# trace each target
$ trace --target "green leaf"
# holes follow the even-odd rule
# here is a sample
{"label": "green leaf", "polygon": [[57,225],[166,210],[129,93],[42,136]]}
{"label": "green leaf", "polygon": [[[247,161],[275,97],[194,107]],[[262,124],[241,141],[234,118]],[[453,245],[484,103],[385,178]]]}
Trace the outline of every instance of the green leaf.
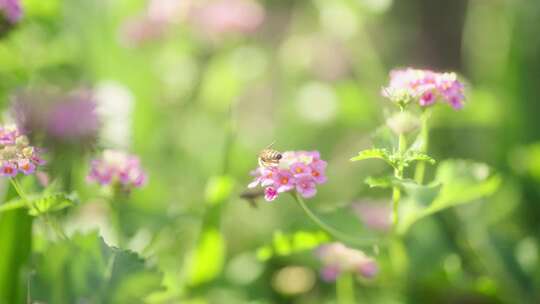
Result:
{"label": "green leaf", "polygon": [[396,178],[392,176],[385,176],[383,177],[368,177],[365,179],[365,183],[371,188],[390,188],[394,186]]}
{"label": "green leaf", "polygon": [[38,216],[47,213],[55,212],[63,209],[67,208],[76,204],[76,199],[74,195],[69,195],[65,193],[55,193],[51,194],[46,194],[42,196],[38,196],[37,198],[29,198],[28,201],[29,210],[29,214],[33,216]]}
{"label": "green leaf", "polygon": [[389,176],[379,177],[368,177],[365,181],[370,187],[389,188],[396,186],[403,190],[412,198],[423,205],[428,205],[432,202],[439,192],[441,187],[440,183],[435,182],[429,185],[420,185],[415,181],[411,179],[400,179],[390,175]]}
{"label": "green leaf", "polygon": [[18,198],[16,199],[15,199],[0,205],[0,213],[17,209],[27,207],[27,205],[26,201],[19,198]]}
{"label": "green leaf", "polygon": [[403,161],[405,165],[406,166],[410,164],[411,162],[416,161],[425,161],[431,164],[435,164],[436,162],[435,160],[426,154],[422,152],[414,150],[409,150],[405,155]]}
{"label": "green leaf", "polygon": [[388,163],[390,166],[395,167],[396,163],[396,162],[393,156],[386,149],[382,149],[372,148],[374,149],[370,149],[359,152],[358,155],[350,159],[352,161],[357,161],[369,159],[381,159]]}
{"label": "green leaf", "polygon": [[[400,207],[400,223],[397,231],[403,234],[415,223],[419,220],[423,218],[448,208],[473,202],[485,197],[492,195],[499,187],[501,183],[501,176],[494,174],[490,174],[490,170],[487,165],[470,161],[460,160],[449,160],[441,163],[438,168],[436,175],[436,184],[432,185],[436,191],[436,185],[440,184],[438,194],[432,193],[419,193],[409,192],[408,198],[401,202]],[[425,204],[431,201],[428,206]]]}
{"label": "green leaf", "polygon": [[110,247],[94,232],[87,234],[76,234],[71,239],[49,244],[43,251],[36,255],[35,273],[31,278],[31,293],[32,301],[37,302],[66,304],[79,302],[113,304],[146,303],[144,299],[154,292],[161,290],[162,275],[155,268],[149,267],[145,261],[135,253]]}

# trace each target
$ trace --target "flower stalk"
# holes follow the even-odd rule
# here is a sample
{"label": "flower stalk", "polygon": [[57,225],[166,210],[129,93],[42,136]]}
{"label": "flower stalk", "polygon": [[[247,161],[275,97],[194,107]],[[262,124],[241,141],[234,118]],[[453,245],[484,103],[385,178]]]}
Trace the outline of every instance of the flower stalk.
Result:
{"label": "flower stalk", "polygon": [[[395,230],[399,222],[399,203],[401,196],[401,192],[400,188],[396,185],[397,186],[393,186],[392,197],[392,222]],[[406,151],[407,147],[406,136],[402,133],[400,133],[399,138],[398,151],[402,158]],[[394,170],[394,176],[399,179],[403,179],[403,171],[404,169],[403,164],[399,164]]]}
{"label": "flower stalk", "polygon": [[347,234],[333,227],[326,223],[317,216],[306,204],[302,197],[295,191],[291,193],[294,199],[308,217],[320,228],[327,233],[335,238],[340,240],[346,242],[352,243],[360,246],[364,246],[373,245],[377,240],[373,238],[358,238]]}
{"label": "flower stalk", "polygon": [[[421,120],[420,139],[421,140],[420,151],[426,153],[428,149],[429,139],[429,123],[428,125],[430,114],[431,114],[429,109],[427,109],[422,112],[421,116]],[[425,162],[419,162],[416,167],[415,172],[415,180],[418,184],[422,184],[424,179],[425,173],[425,168],[426,166]]]}
{"label": "flower stalk", "polygon": [[337,304],[355,304],[354,279],[352,273],[342,273],[336,281],[336,294]]}

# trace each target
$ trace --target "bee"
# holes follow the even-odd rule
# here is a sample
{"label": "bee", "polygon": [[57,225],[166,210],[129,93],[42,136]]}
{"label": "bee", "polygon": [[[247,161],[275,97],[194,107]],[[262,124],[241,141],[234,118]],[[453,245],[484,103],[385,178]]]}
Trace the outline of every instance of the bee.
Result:
{"label": "bee", "polygon": [[258,162],[261,167],[265,167],[266,168],[271,167],[275,167],[279,165],[279,161],[281,160],[283,156],[280,152],[273,149],[272,148],[274,142],[260,152],[258,156]]}

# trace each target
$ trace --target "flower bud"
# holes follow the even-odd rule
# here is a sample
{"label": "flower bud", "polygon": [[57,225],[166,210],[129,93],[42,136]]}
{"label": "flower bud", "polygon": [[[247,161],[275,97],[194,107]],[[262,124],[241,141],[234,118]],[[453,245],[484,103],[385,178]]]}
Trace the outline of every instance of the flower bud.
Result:
{"label": "flower bud", "polygon": [[405,134],[411,132],[415,130],[419,127],[420,123],[417,117],[408,112],[399,112],[387,119],[386,123],[389,128],[396,134]]}

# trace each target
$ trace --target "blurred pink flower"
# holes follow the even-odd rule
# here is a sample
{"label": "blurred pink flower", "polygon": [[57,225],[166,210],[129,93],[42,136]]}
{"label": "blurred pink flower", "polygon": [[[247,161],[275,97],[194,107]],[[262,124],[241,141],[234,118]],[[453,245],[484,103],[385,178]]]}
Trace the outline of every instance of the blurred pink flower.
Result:
{"label": "blurred pink flower", "polygon": [[375,260],[367,256],[361,251],[347,247],[341,243],[336,242],[323,245],[316,249],[315,253],[323,265],[321,272],[322,279],[326,281],[334,281],[343,273],[354,273],[362,276],[366,278],[373,278],[378,272],[378,266]]}
{"label": "blurred pink flower", "polygon": [[244,34],[254,32],[264,20],[265,15],[263,7],[255,1],[247,0],[216,0],[214,1],[207,1],[201,4],[194,5],[189,15],[190,22],[199,30],[211,37],[214,38],[223,34],[235,34],[233,33]]}
{"label": "blurred pink flower", "polygon": [[464,86],[457,78],[456,73],[438,73],[433,71],[408,68],[406,69],[394,70],[390,72],[390,84],[382,90],[382,95],[395,101],[401,102],[405,99],[417,99],[420,105],[424,107],[429,106],[435,103],[437,98],[441,98],[451,105],[456,110],[462,108],[464,101]]}
{"label": "blurred pink flower", "polygon": [[98,116],[96,112],[96,104],[92,91],[85,89],[78,89],[68,93],[62,93],[45,90],[39,91],[28,91],[19,93],[14,96],[11,111],[19,127],[24,130],[33,134],[37,134],[44,133],[46,141],[58,143],[59,142],[79,143],[88,142],[93,143],[97,137],[97,135],[100,125]]}
{"label": "blurred pink flower", "polygon": [[0,126],[0,176],[10,177],[14,177],[20,172],[26,175],[34,173],[37,167],[44,164],[45,162],[41,157],[38,149],[30,145],[27,137],[14,125],[9,125],[5,126]]}
{"label": "blurred pink flower", "polygon": [[265,197],[267,201],[272,201],[281,193],[295,190],[299,194],[306,199],[312,197],[317,193],[316,185],[326,183],[326,177],[325,172],[327,163],[320,159],[320,153],[317,151],[289,151],[283,153],[278,166],[274,167],[259,167],[251,173],[255,178],[248,186],[250,189],[258,186],[265,187]]}
{"label": "blurred pink flower", "polygon": [[368,202],[362,202],[358,203],[354,203],[352,207],[355,212],[360,218],[363,223],[370,229],[384,232],[389,230],[391,227],[391,210],[390,206],[382,203]]}
{"label": "blurred pink flower", "polygon": [[191,0],[149,0],[147,6],[142,13],[128,19],[121,25],[120,32],[120,38],[127,46],[137,47],[149,42],[163,38],[172,26],[182,21],[186,12],[191,4]]}
{"label": "blurred pink flower", "polygon": [[17,23],[21,18],[23,13],[22,8],[20,1],[21,0],[0,0],[0,21],[2,16],[8,23],[13,24]]}
{"label": "blurred pink flower", "polygon": [[146,182],[147,178],[146,174],[141,167],[139,158],[121,151],[113,150],[105,150],[100,158],[92,160],[90,171],[87,177],[88,181],[98,183],[102,185],[115,184],[119,184],[127,190],[143,186]]}
{"label": "blurred pink flower", "polygon": [[149,42],[160,39],[164,36],[169,27],[168,23],[161,20],[154,20],[145,15],[130,18],[123,23],[120,30],[120,40],[126,45],[132,47],[138,47]]}

